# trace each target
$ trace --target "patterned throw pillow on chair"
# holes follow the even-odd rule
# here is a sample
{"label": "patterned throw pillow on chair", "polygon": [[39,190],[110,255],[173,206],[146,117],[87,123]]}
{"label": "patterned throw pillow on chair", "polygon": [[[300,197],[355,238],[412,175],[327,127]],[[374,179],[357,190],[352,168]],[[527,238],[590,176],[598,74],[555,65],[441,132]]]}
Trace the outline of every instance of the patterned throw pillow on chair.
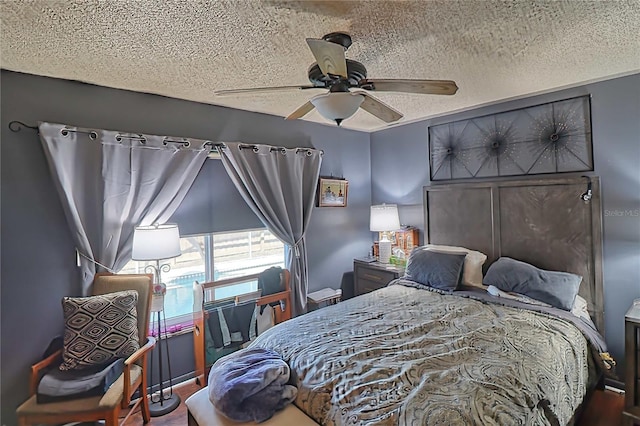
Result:
{"label": "patterned throw pillow on chair", "polygon": [[137,314],[136,306],[138,299],[138,293],[134,290],[129,290],[99,295],[79,298],[65,297],[62,301],[65,324],[63,355],[63,361],[59,368],[65,370],[80,369],[108,363],[118,358],[126,358],[139,349]]}

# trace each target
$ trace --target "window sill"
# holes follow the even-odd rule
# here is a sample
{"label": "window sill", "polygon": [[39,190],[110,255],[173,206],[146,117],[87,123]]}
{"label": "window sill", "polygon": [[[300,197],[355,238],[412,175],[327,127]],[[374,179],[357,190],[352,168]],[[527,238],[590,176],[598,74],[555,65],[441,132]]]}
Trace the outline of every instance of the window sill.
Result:
{"label": "window sill", "polygon": [[191,333],[193,332],[194,328],[193,324],[187,326],[185,326],[181,329],[177,331],[167,333],[163,333],[162,336],[163,339],[167,339],[178,336]]}
{"label": "window sill", "polygon": [[[191,333],[194,328],[194,324],[193,320],[190,315],[188,315],[189,319],[185,318],[180,319],[179,317],[175,317],[169,320],[166,328],[162,326],[161,333],[157,328],[157,324],[153,324],[149,329],[148,334],[158,339],[159,333],[163,339],[169,338],[174,336],[178,336],[184,334]],[[183,317],[187,317],[186,315]]]}

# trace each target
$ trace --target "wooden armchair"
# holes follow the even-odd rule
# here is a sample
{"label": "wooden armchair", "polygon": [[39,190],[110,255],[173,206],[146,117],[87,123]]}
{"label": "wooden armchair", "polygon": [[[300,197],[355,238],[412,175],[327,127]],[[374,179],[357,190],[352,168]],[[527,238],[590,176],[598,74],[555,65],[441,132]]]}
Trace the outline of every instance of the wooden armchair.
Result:
{"label": "wooden armchair", "polygon": [[[59,402],[38,403],[36,397],[37,386],[44,371],[60,364],[62,353],[61,349],[32,366],[30,384],[31,397],[17,409],[18,422],[20,426],[43,424],[56,424],[77,421],[91,421],[106,420],[106,426],[118,425],[120,410],[129,406],[134,393],[138,390],[140,396],[135,405],[140,405],[144,423],[148,423],[150,419],[149,406],[147,395],[147,355],[155,345],[155,338],[148,336],[153,280],[152,275],[122,275],[96,274],[93,285],[93,294],[98,295],[127,290],[134,290],[138,292],[137,312],[139,340],[141,347],[124,361],[124,370],[120,376],[103,395],[63,401]],[[134,411],[134,406],[122,422],[126,421],[129,415]]]}

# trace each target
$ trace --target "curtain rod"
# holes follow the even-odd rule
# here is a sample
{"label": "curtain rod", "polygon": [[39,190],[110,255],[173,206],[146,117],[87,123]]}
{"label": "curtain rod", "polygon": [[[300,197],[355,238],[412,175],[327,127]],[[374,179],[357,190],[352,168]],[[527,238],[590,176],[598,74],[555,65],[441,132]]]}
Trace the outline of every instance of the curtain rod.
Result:
{"label": "curtain rod", "polygon": [[[20,132],[23,128],[27,128],[39,132],[39,126],[31,126],[17,120],[13,120],[7,125],[12,132]],[[68,129],[66,128],[61,130],[61,135],[66,136],[70,133],[83,133],[88,135],[91,140],[94,140],[98,138],[98,134],[96,131],[90,130]],[[134,140],[138,140],[143,146],[146,142],[146,138],[141,135],[117,134],[115,138],[120,143],[123,139]],[[165,137],[163,141],[163,146],[172,143],[180,144],[186,148],[190,146],[190,141],[185,138],[181,140],[173,139],[169,137]],[[212,152],[217,152],[222,145],[222,143],[216,143],[208,141],[203,144],[209,147]]]}
{"label": "curtain rod", "polygon": [[[269,149],[270,153],[276,151],[286,155],[286,149],[295,149],[296,153],[304,152],[307,156],[311,156],[313,151],[316,149],[312,148],[288,148],[281,146],[271,146]],[[255,144],[240,144],[239,147],[240,150],[245,149],[252,149],[255,153],[259,152],[259,145]],[[224,143],[220,143],[215,145],[220,149],[225,149],[226,145]],[[322,156],[324,154],[324,150],[318,150]]]}
{"label": "curtain rod", "polygon": [[[17,120],[13,120],[7,125],[12,132],[20,132],[24,127],[32,130],[39,131],[39,126],[31,126]],[[89,138],[93,140],[97,139],[98,135],[96,131],[91,130],[65,129],[60,130],[63,136],[67,136],[71,132],[88,134]],[[217,153],[226,148],[225,142],[216,142],[208,141],[203,144],[210,148],[211,153]],[[144,145],[147,139],[141,135],[134,136],[125,134],[118,134],[115,139],[119,142],[123,139],[136,140]],[[164,137],[163,144],[173,143],[180,144],[186,148],[190,146],[190,142],[186,138],[180,140]],[[238,149],[251,149],[255,152],[259,152],[259,145],[255,144],[240,144]],[[304,152],[308,157],[312,155],[313,148],[295,148],[296,153]],[[270,152],[278,151],[284,155],[286,152],[287,147],[278,146],[274,146],[269,149]],[[324,150],[319,150],[321,156],[324,154]]]}
{"label": "curtain rod", "polygon": [[15,121],[11,121],[8,125],[9,129],[13,132],[19,132],[23,128],[27,128],[38,131],[38,127],[36,126],[30,126],[20,121],[14,120]]}

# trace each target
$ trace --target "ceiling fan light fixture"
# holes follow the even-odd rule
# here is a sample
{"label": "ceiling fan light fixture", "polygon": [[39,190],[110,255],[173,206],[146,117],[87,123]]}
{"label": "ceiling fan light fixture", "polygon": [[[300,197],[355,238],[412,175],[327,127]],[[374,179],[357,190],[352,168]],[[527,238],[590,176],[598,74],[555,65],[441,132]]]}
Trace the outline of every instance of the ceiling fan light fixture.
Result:
{"label": "ceiling fan light fixture", "polygon": [[329,120],[334,121],[339,125],[343,120],[352,116],[358,109],[364,100],[364,96],[356,93],[344,92],[334,92],[320,95],[313,97],[310,101],[313,105],[323,117]]}

